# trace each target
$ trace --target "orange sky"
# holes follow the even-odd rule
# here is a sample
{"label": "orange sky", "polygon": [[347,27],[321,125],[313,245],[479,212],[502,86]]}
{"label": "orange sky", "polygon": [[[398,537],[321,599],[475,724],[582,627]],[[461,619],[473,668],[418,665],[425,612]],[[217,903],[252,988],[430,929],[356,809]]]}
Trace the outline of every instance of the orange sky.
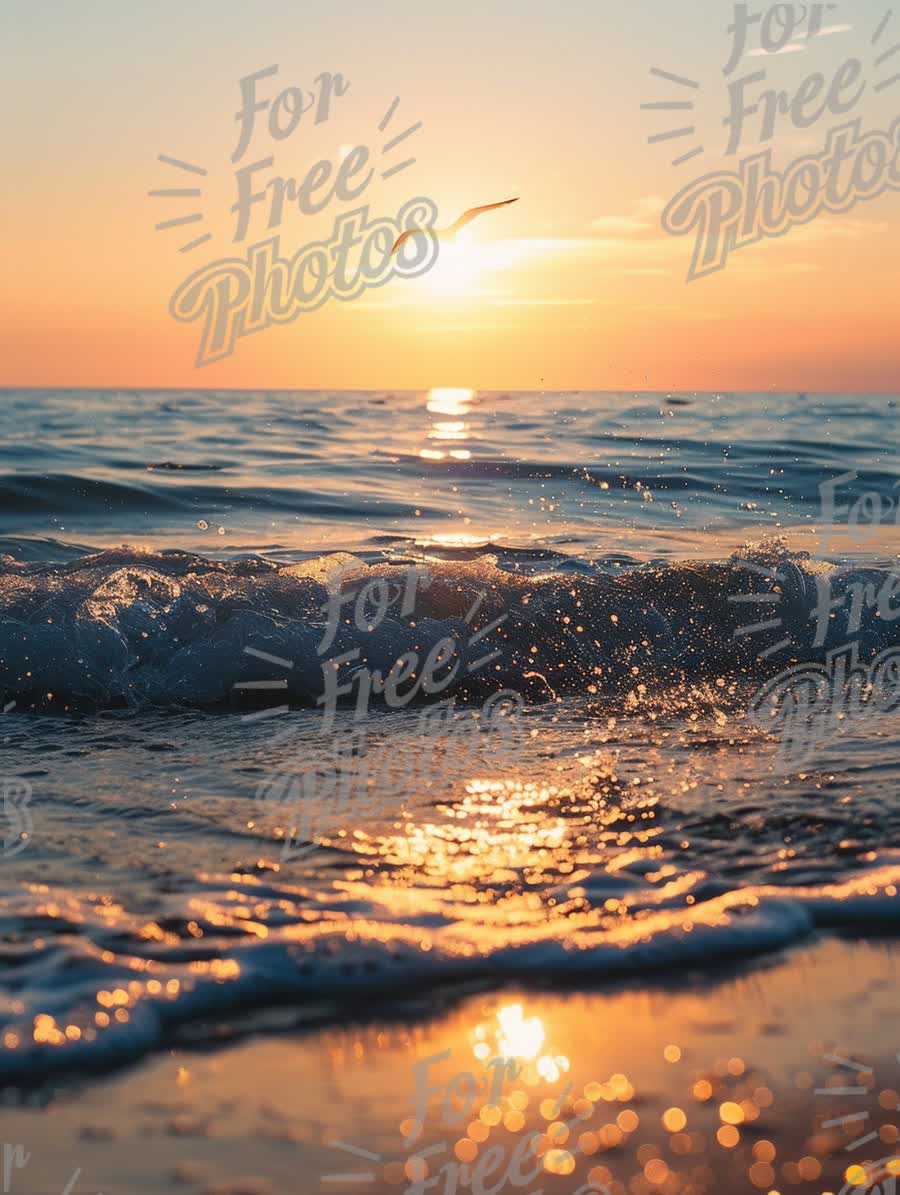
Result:
{"label": "orange sky", "polygon": [[[499,389],[900,390],[895,294],[900,262],[896,191],[739,250],[717,275],[686,283],[693,239],[670,237],[659,225],[664,204],[692,179],[738,162],[722,157],[723,68],[730,46],[722,13],[697,0],[663,16],[648,0],[625,12],[574,0],[562,28],[545,5],[498,0],[489,8],[463,0],[453,23],[428,10],[398,47],[396,33],[409,9],[393,0],[378,7],[342,0],[329,7],[278,2],[257,13],[229,1],[122,6],[105,0],[69,9],[11,0],[0,15],[1,33],[13,52],[1,99],[15,118],[6,161],[13,183],[0,200],[5,231],[5,284],[0,301],[0,384],[11,386],[418,389],[441,385]],[[358,202],[332,201],[316,216],[289,209],[277,231],[285,257],[330,234],[336,217],[365,202],[372,218],[391,216],[414,195],[430,197],[444,226],[473,204],[520,196],[518,204],[484,216],[418,280],[401,279],[238,340],[230,357],[196,368],[200,325],[175,322],[168,299],[190,273],[272,235],[257,204],[244,242],[233,242],[239,79],[277,62],[278,74],[257,83],[262,102],[295,84],[308,93],[320,71],[341,72],[350,85],[319,125],[306,112],[290,136],[273,140],[261,111],[240,166],[273,155],[274,164],[253,177],[302,176],[320,158],[338,167],[352,145],[369,146],[376,174]],[[900,107],[900,87],[875,94],[869,45],[879,5],[861,0],[832,35],[787,55],[746,58],[746,70],[766,67],[774,85],[794,89],[814,69],[830,78],[849,55],[865,59],[869,89],[857,111],[864,129],[888,128]],[[648,73],[653,65],[701,81],[691,119],[713,147],[691,164],[673,169],[674,146],[647,140],[683,117],[640,109],[645,101],[681,99],[684,93]],[[821,151],[834,116],[801,132],[785,124],[772,143],[780,163]],[[150,190],[199,185],[200,198],[149,197]],[[155,231],[155,224],[195,210],[203,216],[195,225]],[[202,178],[159,162],[159,153],[204,167]],[[421,120],[421,128],[381,158],[388,140]],[[412,155],[416,164],[384,180],[381,170]],[[178,246],[207,231],[212,240],[185,254]],[[397,95],[401,100],[386,131],[377,127]],[[739,157],[764,147],[753,134]]]}

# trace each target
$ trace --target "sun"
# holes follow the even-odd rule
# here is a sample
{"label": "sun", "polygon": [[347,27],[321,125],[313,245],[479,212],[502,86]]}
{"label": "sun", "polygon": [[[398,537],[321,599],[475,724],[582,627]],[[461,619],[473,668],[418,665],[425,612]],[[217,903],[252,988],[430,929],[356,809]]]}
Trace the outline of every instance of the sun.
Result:
{"label": "sun", "polygon": [[427,275],[429,288],[434,294],[449,297],[467,297],[477,293],[478,283],[485,266],[485,251],[469,230],[462,230],[453,241],[441,241],[437,260]]}

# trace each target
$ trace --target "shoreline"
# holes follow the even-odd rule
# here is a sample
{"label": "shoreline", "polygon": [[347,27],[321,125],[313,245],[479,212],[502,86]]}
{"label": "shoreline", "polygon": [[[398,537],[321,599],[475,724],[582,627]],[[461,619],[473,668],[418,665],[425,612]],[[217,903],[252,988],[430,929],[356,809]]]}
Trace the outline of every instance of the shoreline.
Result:
{"label": "shoreline", "polygon": [[[708,1195],[757,1191],[840,1192],[851,1165],[899,1152],[896,1091],[900,1084],[893,994],[900,971],[900,942],[819,936],[810,942],[721,975],[546,991],[510,986],[458,996],[439,1010],[380,1018],[285,1033],[271,1017],[254,1034],[220,1049],[173,1049],[125,1072],[59,1090],[45,1107],[12,1105],[6,1092],[3,1141],[22,1145],[31,1156],[25,1169],[15,1172],[10,1191],[56,1194],[79,1168],[76,1192],[207,1195],[308,1195],[318,1191],[404,1192],[423,1173],[411,1154],[446,1142],[446,1149],[429,1157],[431,1190],[442,1195],[452,1178],[471,1180],[479,1158],[494,1149],[483,1190],[570,1193],[589,1181],[606,1185],[612,1195]],[[544,1133],[544,1173],[528,1187],[514,1183],[514,1152],[537,1128]],[[518,1059],[519,1077],[504,1076],[498,1113],[491,1112],[487,1077],[496,1056]],[[858,1122],[823,1130],[823,1122],[864,1112],[879,1140],[848,1150],[861,1133]],[[836,1085],[846,1089],[850,1074],[864,1096],[815,1094]],[[410,1138],[417,1092],[427,1113],[414,1142]]]}

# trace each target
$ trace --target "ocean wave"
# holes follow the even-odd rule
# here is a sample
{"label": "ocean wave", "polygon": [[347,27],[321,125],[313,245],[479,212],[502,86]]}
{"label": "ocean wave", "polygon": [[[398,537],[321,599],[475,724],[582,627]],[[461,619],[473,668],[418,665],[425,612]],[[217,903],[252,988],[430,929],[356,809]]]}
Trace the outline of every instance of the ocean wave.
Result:
{"label": "ocean wave", "polygon": [[751,957],[803,941],[819,927],[895,929],[900,921],[900,858],[887,859],[830,883],[806,888],[758,886],[710,894],[707,876],[669,871],[664,878],[626,869],[599,873],[594,894],[590,878],[545,896],[538,912],[499,933],[474,918],[450,919],[422,892],[418,917],[399,919],[375,889],[349,883],[343,896],[326,904],[310,890],[255,875],[232,875],[218,887],[212,878],[164,901],[152,914],[131,912],[104,899],[36,886],[4,892],[0,959],[7,980],[0,1006],[0,1084],[31,1084],[68,1072],[88,1073],[120,1066],[181,1041],[221,1040],[253,1029],[256,1010],[292,1006],[299,1024],[309,1014],[335,1016],[345,1004],[378,996],[381,1015],[417,990],[475,980],[535,982],[616,979],[659,972],[675,974]]}
{"label": "ocean wave", "polygon": [[[345,552],[283,567],[259,558],[224,562],[184,553],[121,548],[48,565],[0,557],[0,695],[34,711],[87,707],[206,706],[264,700],[267,681],[290,701],[309,706],[322,699],[329,659],[357,652],[354,669],[386,676],[405,652],[423,658],[445,639],[452,639],[454,680],[442,685],[443,696],[480,700],[493,691],[512,688],[537,701],[575,693],[620,698],[639,686],[675,686],[699,680],[752,681],[777,673],[790,662],[822,660],[836,646],[852,640],[864,660],[900,642],[900,625],[871,602],[856,609],[853,594],[880,591],[891,575],[877,569],[835,570],[773,542],[747,548],[724,562],[697,561],[628,568],[549,562],[540,572],[538,557],[484,554],[471,561],[426,559],[415,564],[420,580],[413,609],[386,608],[376,627],[348,615],[359,592],[399,594],[411,562],[367,564]],[[332,645],[322,650],[330,579],[338,570],[347,600]],[[833,610],[819,624],[814,617],[824,577]],[[473,667],[488,654],[490,667]]]}

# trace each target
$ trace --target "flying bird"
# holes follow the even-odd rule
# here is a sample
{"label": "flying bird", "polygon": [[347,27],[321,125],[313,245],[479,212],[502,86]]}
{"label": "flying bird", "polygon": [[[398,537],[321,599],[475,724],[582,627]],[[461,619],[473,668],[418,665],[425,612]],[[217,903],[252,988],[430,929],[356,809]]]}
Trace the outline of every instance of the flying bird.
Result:
{"label": "flying bird", "polygon": [[509,205],[517,201],[519,197],[515,197],[504,201],[474,207],[466,211],[450,226],[446,230],[429,229],[415,229],[404,231],[398,238],[394,244],[391,253],[391,257],[408,238],[426,231],[432,231],[440,239],[444,240],[453,239],[459,231],[482,213]]}

